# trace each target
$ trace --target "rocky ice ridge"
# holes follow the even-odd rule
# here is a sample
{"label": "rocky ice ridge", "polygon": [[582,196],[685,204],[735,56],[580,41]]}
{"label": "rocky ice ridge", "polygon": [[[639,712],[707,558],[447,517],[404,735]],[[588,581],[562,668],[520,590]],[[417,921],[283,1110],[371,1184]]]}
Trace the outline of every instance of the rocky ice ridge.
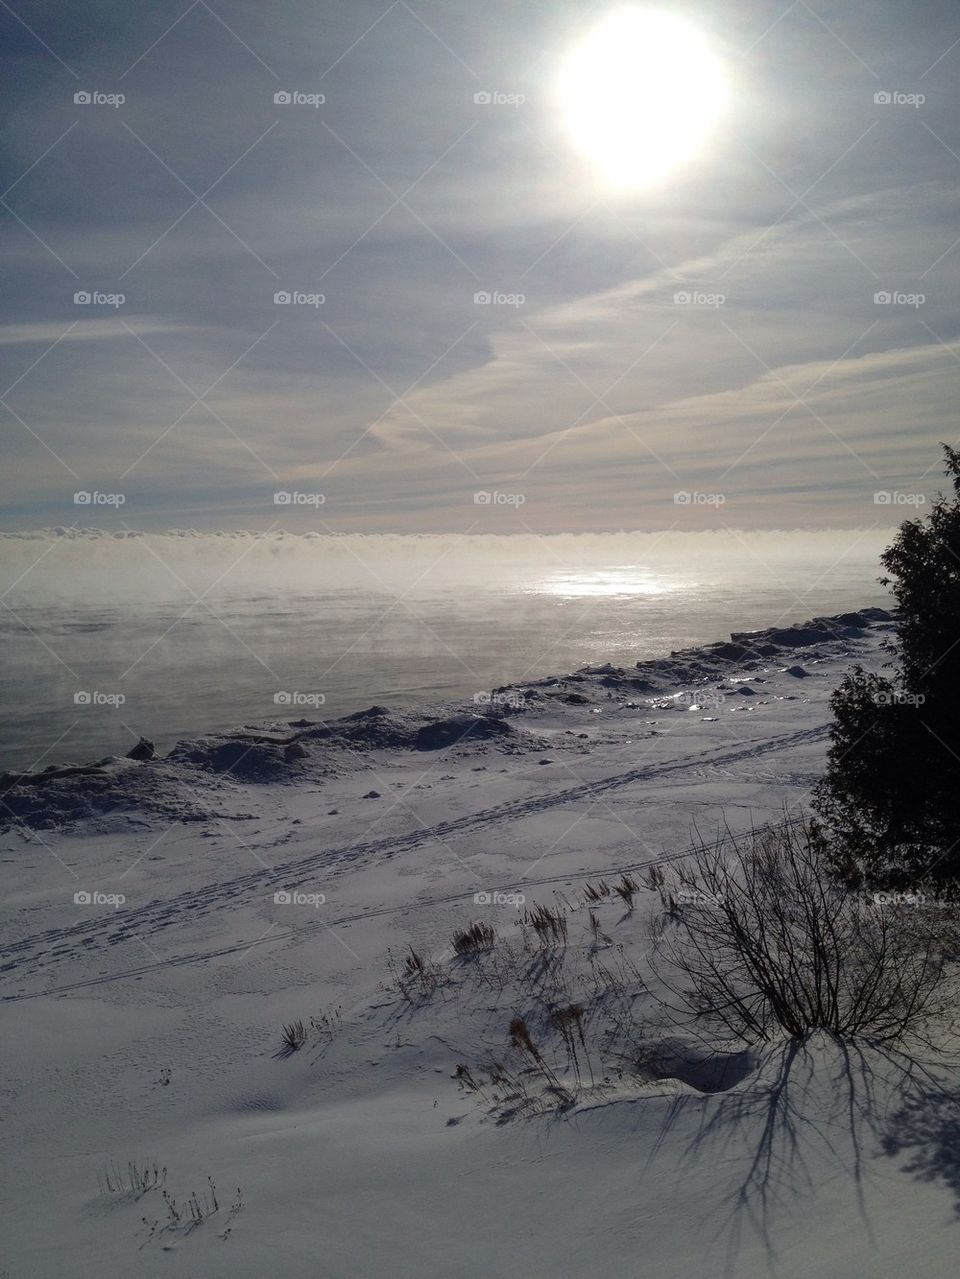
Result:
{"label": "rocky ice ridge", "polygon": [[838,657],[854,657],[859,645],[893,637],[895,615],[878,607],[830,617],[819,617],[797,625],[731,634],[730,640],[672,652],[668,657],[642,661],[629,668],[606,664],[587,666],[569,674],[497,688],[468,700],[400,710],[377,705],[328,721],[275,721],[179,742],[161,758],[143,741],[125,758],[109,756],[92,763],[0,776],[1,826],[22,825],[37,829],[58,829],[101,820],[158,818],[198,821],[232,812],[244,785],[287,783],[336,776],[371,765],[380,752],[447,752],[453,755],[521,755],[549,750],[585,751],[587,734],[569,727],[547,737],[530,726],[545,714],[586,707],[599,713],[617,708],[694,709],[718,704],[718,699],[755,697],[766,672],[777,671],[800,680],[809,674],[807,666]]}

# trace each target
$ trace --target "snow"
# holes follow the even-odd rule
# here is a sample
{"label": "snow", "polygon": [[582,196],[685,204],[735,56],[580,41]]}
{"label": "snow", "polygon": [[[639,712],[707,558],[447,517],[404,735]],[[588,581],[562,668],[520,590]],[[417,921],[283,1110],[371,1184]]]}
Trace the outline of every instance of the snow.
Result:
{"label": "snow", "polygon": [[[519,1114],[457,1085],[455,1067],[505,1055],[510,1018],[529,1014],[517,902],[570,905],[565,969],[574,990],[597,960],[646,967],[658,896],[642,888],[633,912],[609,900],[596,908],[604,939],[590,943],[583,886],[684,854],[696,828],[710,838],[722,820],[737,830],[802,804],[823,768],[831,689],[854,661],[879,669],[892,620],[878,609],[746,636],[626,669],[604,666],[491,692],[489,700],[400,711],[376,708],[332,722],[281,722],[180,744],[163,759],[99,761],[94,772],[4,781],[4,801],[15,815],[2,839],[6,891],[3,899],[2,1262],[12,1279],[98,1276],[488,1276],[852,1276],[954,1275],[957,1192],[955,1076],[944,1053],[918,1061],[826,1040],[711,1056],[691,1035],[660,1026],[652,994],[632,1001],[644,1068],[619,1073],[594,1053],[597,1078],[568,1109]],[[135,1196],[97,1192],[98,1170],[130,1160],[166,1167],[165,1189],[179,1203],[214,1179],[220,1209],[195,1228],[170,1227],[159,1187]],[[452,932],[476,919],[491,923],[499,938],[489,957],[464,962],[452,956]],[[406,1001],[394,981],[411,946],[424,956],[437,986]],[[302,1018],[308,1042],[283,1057],[281,1027]]]}

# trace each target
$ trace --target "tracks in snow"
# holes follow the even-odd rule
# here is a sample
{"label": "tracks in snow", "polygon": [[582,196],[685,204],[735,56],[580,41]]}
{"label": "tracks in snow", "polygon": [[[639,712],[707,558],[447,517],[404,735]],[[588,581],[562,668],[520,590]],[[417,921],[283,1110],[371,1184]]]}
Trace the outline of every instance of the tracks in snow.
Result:
{"label": "tracks in snow", "polygon": [[[785,734],[733,750],[710,749],[660,764],[641,767],[543,795],[516,800],[404,834],[365,841],[346,848],[326,850],[228,880],[210,884],[163,899],[156,899],[130,911],[36,934],[0,947],[0,973],[9,974],[41,962],[72,960],[122,942],[152,936],[186,918],[207,914],[255,891],[291,889],[308,882],[318,869],[330,871],[362,861],[398,855],[434,842],[443,843],[476,830],[516,820],[557,806],[591,800],[624,786],[705,767],[726,765],[789,749],[826,738],[830,726],[824,725]],[[255,940],[178,956],[119,972],[57,986],[36,994],[23,993],[3,996],[8,1002],[71,990],[139,975],[157,969],[203,961],[249,949]],[[320,928],[462,900],[463,891],[444,897],[358,913],[295,928],[270,930],[272,940],[301,934],[307,927]],[[569,873],[544,879],[516,881],[495,887],[504,892],[521,885],[538,886],[578,877]],[[654,857],[622,869],[635,869],[673,857]]]}

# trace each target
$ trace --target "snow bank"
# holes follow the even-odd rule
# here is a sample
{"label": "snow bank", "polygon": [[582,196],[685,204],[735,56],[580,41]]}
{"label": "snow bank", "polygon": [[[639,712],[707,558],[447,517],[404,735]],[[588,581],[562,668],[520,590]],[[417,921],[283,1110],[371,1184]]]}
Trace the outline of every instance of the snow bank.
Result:
{"label": "snow bank", "polygon": [[[113,760],[3,782],[20,824],[3,838],[5,892],[0,903],[4,1115],[0,1151],[7,1176],[0,1218],[10,1279],[158,1279],[170,1276],[347,1276],[647,1279],[851,1279],[956,1273],[957,1069],[932,1049],[920,1059],[820,1039],[761,1051],[706,1042],[697,1027],[663,1024],[648,956],[655,928],[665,925],[657,892],[641,884],[631,908],[613,892],[589,906],[585,887],[687,856],[691,826],[743,828],[805,800],[823,765],[831,691],[853,659],[879,669],[890,616],[859,614],[746,635],[626,669],[604,665],[490,693],[488,701],[397,712],[378,707],[333,721],[271,723],[180,743],[165,759]],[[544,1113],[473,1094],[457,1083],[457,1067],[507,1058],[510,1020],[526,1016],[552,1067],[565,1063],[552,1013],[581,1001],[622,1051],[579,1061],[584,1085],[572,1102]],[[521,919],[536,904],[562,907],[570,928],[566,946],[524,947]],[[162,1187],[102,1193],[96,1177],[109,1162],[165,1168]],[[199,1224],[171,1221],[163,1190],[179,1205],[209,1189],[214,1181],[219,1207]],[[493,928],[497,943],[480,958],[454,954],[453,935],[479,920]],[[413,949],[424,965],[408,998],[397,987]],[[303,1044],[284,1054],[281,1029],[301,1020]]]}
{"label": "snow bank", "polygon": [[[891,613],[874,608],[786,627],[732,635],[730,641],[674,652],[667,658],[638,662],[635,668],[592,665],[571,674],[493,689],[485,703],[445,704],[405,712],[377,705],[330,721],[297,720],[254,726],[231,733],[178,742],[167,757],[136,761],[109,761],[29,775],[9,773],[0,777],[0,790],[4,803],[0,826],[18,823],[38,829],[53,829],[121,813],[196,820],[215,811],[221,796],[209,794],[209,778],[223,778],[239,784],[277,784],[332,777],[393,752],[435,752],[453,756],[496,754],[521,755],[551,749],[573,750],[576,743],[550,738],[520,725],[517,720],[562,708],[590,707],[601,714],[639,698],[663,709],[656,700],[691,689],[681,709],[698,708],[697,690],[713,684],[713,697],[701,697],[704,707],[715,707],[719,697],[748,697],[756,693],[751,687],[726,687],[724,680],[755,674],[779,660],[792,661],[799,651],[810,664],[850,656],[859,641],[885,634],[894,626]],[[792,663],[784,673],[803,678],[808,671]]]}

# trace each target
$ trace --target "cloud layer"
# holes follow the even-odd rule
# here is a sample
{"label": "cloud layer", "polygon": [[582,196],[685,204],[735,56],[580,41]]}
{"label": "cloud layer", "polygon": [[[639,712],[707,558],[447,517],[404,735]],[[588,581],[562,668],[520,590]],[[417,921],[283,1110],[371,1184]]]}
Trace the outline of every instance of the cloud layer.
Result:
{"label": "cloud layer", "polygon": [[[405,3],[218,7],[200,1],[186,10],[107,4],[94,16],[40,4],[28,31],[9,11],[0,15],[11,98],[3,144],[9,183],[0,211],[7,224],[0,334],[5,369],[0,413],[8,459],[3,518],[7,529],[86,522],[75,493],[123,494],[100,513],[120,527],[290,527],[326,532],[552,532],[646,528],[867,527],[891,522],[877,493],[932,494],[938,482],[938,441],[955,439],[958,153],[954,11],[934,2],[919,24],[890,0],[861,13],[797,4],[781,15],[749,5],[701,5],[692,15],[730,65],[736,104],[709,154],[651,190],[624,197],[605,190],[563,137],[555,87],[558,61],[588,20],[581,7]],[[523,103],[474,102],[488,90]],[[488,490],[524,499],[478,504]],[[719,495],[723,501],[677,501],[677,494]],[[277,492],[308,495],[284,510]]]}

